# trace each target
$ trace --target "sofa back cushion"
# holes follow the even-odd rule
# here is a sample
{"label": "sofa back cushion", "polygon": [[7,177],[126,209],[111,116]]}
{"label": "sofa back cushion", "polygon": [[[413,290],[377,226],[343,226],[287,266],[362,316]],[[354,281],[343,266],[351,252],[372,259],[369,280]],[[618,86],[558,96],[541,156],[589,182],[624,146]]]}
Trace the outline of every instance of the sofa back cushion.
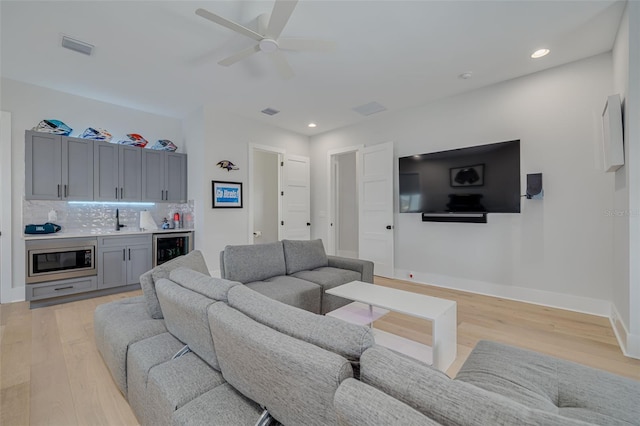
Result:
{"label": "sofa back cushion", "polygon": [[293,274],[300,271],[311,270],[322,267],[328,266],[328,260],[321,238],[314,240],[283,240],[284,254],[287,274]]}
{"label": "sofa back cushion", "polygon": [[228,291],[228,304],[256,321],[280,332],[338,354],[350,361],[354,367],[358,370],[361,354],[375,343],[373,334],[369,328],[348,323],[335,318],[316,314],[276,301],[265,296],[244,286],[236,286]]}
{"label": "sofa back cushion", "polygon": [[216,370],[220,370],[214,344],[209,326],[207,314],[207,308],[213,304],[224,304],[215,300],[185,288],[167,279],[162,278],[156,284],[156,290],[163,313],[167,330],[179,340],[189,346],[191,350]]}
{"label": "sofa back cushion", "polygon": [[427,365],[376,345],[366,351],[361,358],[361,381],[377,388],[408,405],[432,419],[444,425],[470,426],[479,425],[585,425],[581,421],[565,418],[549,412],[529,408],[501,395],[489,392],[467,383],[451,379],[443,373]]}
{"label": "sofa back cushion", "polygon": [[230,280],[245,283],[264,280],[272,277],[286,274],[286,269],[282,242],[278,241],[273,243],[250,245],[246,245],[226,246],[222,255],[223,263],[224,278]]}
{"label": "sofa back cushion", "polygon": [[169,278],[169,274],[171,270],[181,267],[185,267],[199,272],[205,275],[209,276],[209,271],[201,252],[197,250],[195,250],[185,255],[177,258],[158,266],[147,272],[141,275],[140,280],[141,286],[147,305],[147,309],[152,318],[157,319],[162,319],[163,315],[156,293],[155,286],[155,282],[162,278]]}
{"label": "sofa back cushion", "polygon": [[219,278],[211,277],[191,269],[181,267],[171,271],[169,275],[169,279],[174,282],[187,289],[191,290],[204,296],[219,301],[227,302],[228,292],[233,286],[242,285],[237,282]]}
{"label": "sofa back cushion", "polygon": [[337,425],[336,414],[333,405],[333,398],[338,387],[343,380],[352,377],[352,367],[345,358],[311,344],[284,334],[257,322],[242,313],[223,303],[215,303],[208,308],[209,320],[222,373],[225,380],[242,394],[266,408],[276,420],[283,424],[298,425]]}

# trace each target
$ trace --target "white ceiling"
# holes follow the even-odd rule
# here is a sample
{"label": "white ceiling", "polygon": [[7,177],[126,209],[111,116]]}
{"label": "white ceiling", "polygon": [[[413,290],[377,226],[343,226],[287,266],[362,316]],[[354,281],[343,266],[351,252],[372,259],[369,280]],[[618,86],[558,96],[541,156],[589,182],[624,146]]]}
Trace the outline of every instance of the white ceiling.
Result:
{"label": "white ceiling", "polygon": [[[301,0],[281,36],[325,39],[337,42],[338,48],[332,52],[284,52],[297,75],[291,80],[282,80],[262,52],[229,68],[217,65],[217,61],[252,44],[251,40],[195,15],[198,6],[255,29],[257,15],[271,11],[273,1],[20,1],[1,1],[1,75],[8,78],[163,115],[181,118],[205,104],[307,135],[317,134],[389,113],[384,111],[365,119],[351,108],[374,100],[395,111],[605,52],[612,48],[625,2],[607,1],[329,1]],[[62,33],[95,45],[94,54],[89,57],[60,47]],[[549,47],[551,54],[535,61],[528,56],[539,47]],[[270,118],[259,111],[269,106],[282,112]],[[464,81],[457,76],[464,72],[473,71],[473,78]],[[316,130],[305,127],[310,120],[318,123]]]}

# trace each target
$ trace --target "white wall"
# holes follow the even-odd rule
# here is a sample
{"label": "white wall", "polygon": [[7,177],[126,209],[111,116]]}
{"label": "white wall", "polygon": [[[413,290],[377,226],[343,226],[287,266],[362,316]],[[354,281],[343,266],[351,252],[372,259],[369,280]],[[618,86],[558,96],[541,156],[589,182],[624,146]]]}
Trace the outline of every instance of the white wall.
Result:
{"label": "white wall", "polygon": [[[209,107],[204,106],[204,137],[199,140],[188,140],[190,156],[197,152],[203,162],[198,164],[189,164],[190,170],[194,177],[189,182],[190,195],[196,200],[202,200],[204,204],[202,210],[196,209],[196,228],[198,247],[202,251],[210,270],[219,270],[219,253],[227,245],[249,243],[248,214],[249,201],[248,172],[248,147],[250,143],[285,149],[287,154],[309,156],[309,144],[308,137]],[[211,180],[243,182],[244,209],[214,209],[210,206],[212,201]],[[240,170],[228,171],[215,166],[220,160],[231,160]]]}
{"label": "white wall", "polygon": [[371,145],[387,141],[395,141],[395,157],[516,139],[521,139],[521,183],[524,194],[526,173],[542,172],[545,189],[545,200],[522,200],[522,214],[490,214],[487,224],[422,223],[419,214],[395,214],[395,249],[396,277],[407,278],[408,271],[413,271],[419,281],[608,315],[612,291],[612,220],[604,213],[613,207],[613,176],[598,170],[595,165],[595,149],[601,136],[600,116],[606,97],[612,90],[612,62],[610,53],[598,56],[393,114],[374,116],[366,123],[311,138],[314,238],[324,238],[326,233],[326,164],[327,150],[359,144]]}
{"label": "white wall", "polygon": [[2,78],[1,84],[0,109],[12,113],[12,193],[13,264],[18,266],[13,268],[13,287],[23,287],[25,282],[24,270],[25,256],[22,216],[22,201],[24,194],[25,163],[24,132],[34,127],[43,119],[59,119],[74,129],[72,135],[76,135],[88,127],[101,127],[106,129],[115,137],[122,136],[128,133],[140,133],[152,144],[158,139],[169,139],[175,142],[182,152],[183,142],[180,119],[165,117],[65,93],[8,79]]}
{"label": "white wall", "polygon": [[253,231],[261,231],[261,236],[253,239],[256,244],[268,243],[278,241],[278,203],[279,199],[278,190],[278,154],[276,153],[254,150],[254,187],[252,192],[254,204],[253,208],[254,216],[254,222]]}

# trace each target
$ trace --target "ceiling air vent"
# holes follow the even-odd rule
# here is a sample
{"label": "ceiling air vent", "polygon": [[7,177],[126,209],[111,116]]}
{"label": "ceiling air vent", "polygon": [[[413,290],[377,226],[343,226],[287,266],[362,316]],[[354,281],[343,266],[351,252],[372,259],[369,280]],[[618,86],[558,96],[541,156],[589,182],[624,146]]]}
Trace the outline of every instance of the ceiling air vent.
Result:
{"label": "ceiling air vent", "polygon": [[77,40],[71,38],[63,35],[62,40],[62,47],[81,53],[87,55],[91,55],[94,46],[90,44]]}
{"label": "ceiling air vent", "polygon": [[368,116],[380,112],[385,111],[388,109],[377,102],[374,101],[369,103],[352,108],[356,112],[364,116]]}
{"label": "ceiling air vent", "polygon": [[263,109],[261,112],[267,115],[272,116],[280,112],[280,111],[273,108],[265,108],[267,109]]}

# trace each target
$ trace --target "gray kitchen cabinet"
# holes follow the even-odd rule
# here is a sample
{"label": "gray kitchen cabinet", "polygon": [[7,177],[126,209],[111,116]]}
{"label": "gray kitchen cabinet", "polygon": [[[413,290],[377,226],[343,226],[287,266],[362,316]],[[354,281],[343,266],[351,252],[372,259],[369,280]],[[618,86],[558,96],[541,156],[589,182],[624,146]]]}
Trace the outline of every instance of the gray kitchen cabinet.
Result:
{"label": "gray kitchen cabinet", "polygon": [[32,131],[27,131],[25,135],[25,199],[83,201],[89,201],[94,199],[93,170],[94,145],[92,140],[88,140]]}
{"label": "gray kitchen cabinet", "polygon": [[187,155],[183,154],[171,152],[148,150],[144,150],[142,156],[142,200],[154,202],[187,202]]}
{"label": "gray kitchen cabinet", "polygon": [[139,283],[139,276],[152,268],[152,240],[151,235],[141,235],[139,236],[120,236],[98,237],[98,289],[130,285]]}
{"label": "gray kitchen cabinet", "polygon": [[142,177],[141,165],[142,157],[142,149],[138,147],[114,144],[107,142],[95,142],[93,166],[94,182],[94,199],[98,201],[141,201]]}

